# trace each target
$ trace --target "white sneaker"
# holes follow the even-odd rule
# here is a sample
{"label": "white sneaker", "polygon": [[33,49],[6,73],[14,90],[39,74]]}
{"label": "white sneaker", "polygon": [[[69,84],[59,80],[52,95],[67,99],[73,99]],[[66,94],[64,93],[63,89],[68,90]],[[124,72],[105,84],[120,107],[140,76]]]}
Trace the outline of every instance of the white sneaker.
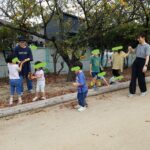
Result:
{"label": "white sneaker", "polygon": [[79,105],[74,106],[75,109],[78,109],[82,106]]}
{"label": "white sneaker", "polygon": [[82,105],[79,109],[78,107],[78,111],[81,112],[87,109],[85,108],[87,107],[82,107]]}
{"label": "white sneaker", "polygon": [[142,92],[140,96],[146,96],[147,94],[147,92]]}
{"label": "white sneaker", "polygon": [[22,98],[20,96],[18,99],[18,104],[22,104]]}
{"label": "white sneaker", "polygon": [[13,105],[13,97],[10,97],[9,101],[9,105]]}
{"label": "white sneaker", "polygon": [[34,102],[34,101],[38,100],[38,97],[34,97],[32,101]]}
{"label": "white sneaker", "polygon": [[28,93],[33,93],[33,92],[32,88],[31,90],[28,90]]}
{"label": "white sneaker", "polygon": [[130,98],[135,96],[135,94],[133,94],[129,93],[128,96],[129,98],[130,96]]}

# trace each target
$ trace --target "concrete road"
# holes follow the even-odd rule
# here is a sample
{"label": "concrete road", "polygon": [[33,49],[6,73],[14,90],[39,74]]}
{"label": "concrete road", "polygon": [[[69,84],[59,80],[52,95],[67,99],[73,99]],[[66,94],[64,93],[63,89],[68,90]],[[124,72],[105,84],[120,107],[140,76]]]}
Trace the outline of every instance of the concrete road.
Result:
{"label": "concrete road", "polygon": [[64,104],[51,107],[10,117],[0,119],[0,150],[150,150],[150,94],[144,97],[140,97],[139,94],[133,98],[129,98],[126,96],[129,90],[123,90],[115,92],[88,98],[89,107],[86,111],[82,112],[78,112],[70,107],[69,108],[69,104]]}

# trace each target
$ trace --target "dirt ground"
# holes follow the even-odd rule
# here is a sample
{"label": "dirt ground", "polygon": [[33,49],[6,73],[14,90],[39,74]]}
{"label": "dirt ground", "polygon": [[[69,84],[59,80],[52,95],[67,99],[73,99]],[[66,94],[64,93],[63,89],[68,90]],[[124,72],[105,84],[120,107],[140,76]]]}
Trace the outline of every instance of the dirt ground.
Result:
{"label": "dirt ground", "polygon": [[[78,112],[74,109],[72,109],[72,102],[67,103],[30,112],[0,119],[0,150],[150,150],[150,93],[144,97],[139,97],[139,91],[136,97],[132,98],[127,98],[128,89],[115,92],[91,97],[88,97],[87,99],[89,106],[87,110],[83,112]],[[150,88],[150,83],[147,87]]]}
{"label": "dirt ground", "polygon": [[[52,75],[46,75],[46,97],[49,98],[57,96],[62,95],[69,93],[72,93],[76,91],[76,88],[72,86],[72,83],[70,82],[66,82],[66,75],[55,76],[51,74]],[[8,78],[4,79],[0,79],[0,108],[7,107],[8,107],[9,95],[9,83]],[[31,102],[33,98],[35,95],[35,93],[31,94],[28,93],[26,88],[26,84],[24,84],[25,91],[24,92],[23,99],[23,103],[27,103]],[[130,79],[130,67],[129,69],[125,69],[123,74],[124,76],[124,80],[123,78],[122,82],[126,81]],[[88,86],[92,78],[91,77],[89,73],[90,72],[85,72],[86,77]],[[108,70],[104,70],[107,72],[106,78],[108,81],[111,76],[112,76],[111,71],[110,69],[106,69]],[[33,81],[34,89],[35,92],[35,87],[36,81]],[[146,75],[150,75],[150,71],[146,73],[148,74]],[[17,103],[17,101],[15,101],[14,105],[18,104]],[[17,100],[17,97],[15,97],[15,100]],[[104,86],[104,85],[105,84],[101,85]],[[90,85],[89,88],[91,88]]]}

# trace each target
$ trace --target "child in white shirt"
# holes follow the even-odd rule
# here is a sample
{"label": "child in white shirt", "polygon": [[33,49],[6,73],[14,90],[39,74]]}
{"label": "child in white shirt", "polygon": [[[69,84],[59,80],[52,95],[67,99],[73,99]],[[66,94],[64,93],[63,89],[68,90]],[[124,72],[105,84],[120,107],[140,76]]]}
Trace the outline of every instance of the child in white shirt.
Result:
{"label": "child in white shirt", "polygon": [[35,101],[39,99],[39,95],[41,91],[42,96],[41,99],[45,100],[46,99],[45,94],[45,78],[43,69],[42,65],[43,63],[39,61],[37,61],[34,66],[35,70],[35,74],[34,78],[37,79],[36,90],[36,95],[33,99],[32,101]]}
{"label": "child in white shirt", "polygon": [[24,61],[20,62],[18,58],[13,55],[9,55],[11,56],[8,56],[7,60],[7,64],[9,73],[10,91],[10,94],[9,105],[12,105],[13,103],[13,99],[15,92],[15,90],[18,95],[18,103],[20,104],[22,103],[21,92],[21,82],[20,78],[19,73],[22,69],[23,64],[28,60],[25,59]]}

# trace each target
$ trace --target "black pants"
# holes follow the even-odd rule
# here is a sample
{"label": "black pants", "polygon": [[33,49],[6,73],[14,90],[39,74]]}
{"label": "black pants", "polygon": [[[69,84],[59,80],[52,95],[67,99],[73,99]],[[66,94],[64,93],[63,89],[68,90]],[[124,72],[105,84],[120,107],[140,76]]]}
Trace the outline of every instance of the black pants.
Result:
{"label": "black pants", "polygon": [[131,94],[135,94],[136,92],[136,81],[138,78],[138,84],[141,91],[141,92],[145,92],[147,91],[145,79],[145,73],[142,72],[143,68],[145,64],[145,59],[141,58],[136,58],[132,66],[132,71],[131,80],[130,84],[129,91]]}
{"label": "black pants", "polygon": [[112,73],[114,77],[116,77],[120,76],[119,71],[120,70],[112,69]]}

